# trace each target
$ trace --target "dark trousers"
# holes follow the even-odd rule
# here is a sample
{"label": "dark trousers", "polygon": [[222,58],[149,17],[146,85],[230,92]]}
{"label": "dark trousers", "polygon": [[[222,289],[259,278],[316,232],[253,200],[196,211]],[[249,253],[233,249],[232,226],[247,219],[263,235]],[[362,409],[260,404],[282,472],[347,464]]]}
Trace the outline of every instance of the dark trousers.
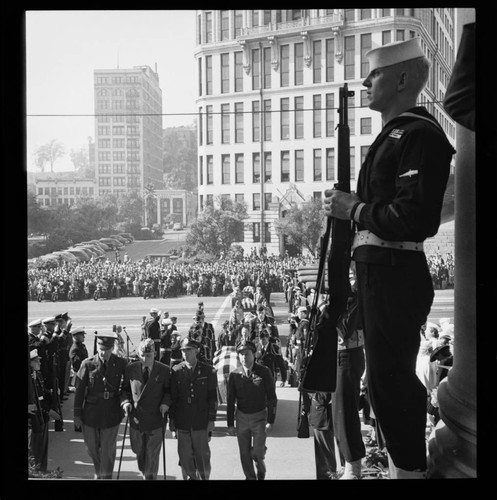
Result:
{"label": "dark trousers", "polygon": [[349,463],[365,457],[366,452],[362,436],[359,412],[360,390],[360,381],[365,368],[365,358],[363,346],[350,349],[338,350],[336,391],[332,394],[332,410],[334,430],[340,452],[344,459]]}
{"label": "dark trousers", "polygon": [[322,430],[313,428],[315,458],[316,470],[316,480],[328,480],[333,478],[333,473],[336,473],[336,461],[334,443],[334,433],[332,429],[326,429]]}
{"label": "dark trousers", "polygon": [[426,414],[426,390],[414,371],[420,343],[420,329],[427,319],[433,300],[434,294],[430,276],[424,255],[416,254],[409,265],[394,266],[356,262],[359,306],[364,330],[367,371],[367,384],[371,405],[384,436],[387,450],[396,466],[405,470],[426,469],[426,449],[425,436]]}
{"label": "dark trousers", "polygon": [[34,459],[35,464],[38,466],[41,472],[46,472],[47,470],[48,457],[49,431],[49,422],[44,422],[41,426],[41,432],[35,432],[31,431],[29,438],[29,446],[30,452]]}

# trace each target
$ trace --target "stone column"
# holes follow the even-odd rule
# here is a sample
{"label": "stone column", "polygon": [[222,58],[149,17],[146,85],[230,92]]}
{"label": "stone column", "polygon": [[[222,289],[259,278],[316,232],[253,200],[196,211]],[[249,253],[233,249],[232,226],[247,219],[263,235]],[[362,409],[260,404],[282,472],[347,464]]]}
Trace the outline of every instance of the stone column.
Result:
{"label": "stone column", "polygon": [[[428,478],[476,478],[476,291],[476,234],[475,151],[475,132],[456,123],[455,209],[455,265],[453,365],[447,376],[439,386],[438,399],[441,418],[429,439]],[[474,9],[457,9],[456,30],[459,45],[464,24],[474,23]]]}

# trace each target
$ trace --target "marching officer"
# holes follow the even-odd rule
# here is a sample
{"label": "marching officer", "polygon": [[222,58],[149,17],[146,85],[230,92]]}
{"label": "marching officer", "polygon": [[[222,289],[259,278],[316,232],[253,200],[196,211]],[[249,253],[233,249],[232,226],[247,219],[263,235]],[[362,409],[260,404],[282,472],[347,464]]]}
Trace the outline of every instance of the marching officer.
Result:
{"label": "marching officer", "polygon": [[76,377],[76,388],[74,400],[74,427],[81,427],[88,453],[92,459],[95,470],[95,479],[112,479],[113,468],[116,456],[116,442],[119,426],[123,417],[123,411],[121,407],[120,394],[127,364],[127,360],[112,353],[118,335],[113,331],[112,333],[96,333],[97,343],[97,353],[93,356],[83,360]]}

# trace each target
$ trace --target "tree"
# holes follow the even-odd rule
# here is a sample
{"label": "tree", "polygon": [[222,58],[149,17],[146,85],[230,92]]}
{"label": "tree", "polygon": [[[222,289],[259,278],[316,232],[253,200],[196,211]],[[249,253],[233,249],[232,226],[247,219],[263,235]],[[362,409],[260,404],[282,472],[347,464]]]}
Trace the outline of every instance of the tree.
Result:
{"label": "tree", "polygon": [[321,200],[313,200],[302,204],[299,208],[295,203],[290,209],[283,218],[278,219],[274,224],[278,234],[286,236],[289,243],[294,245],[301,251],[305,248],[313,254],[315,254],[323,228],[325,221],[325,214]]}
{"label": "tree", "polygon": [[246,206],[230,199],[223,198],[219,200],[219,208],[209,205],[200,213],[197,219],[193,223],[186,237],[186,241],[187,245],[192,247],[198,252],[206,252],[217,256],[223,251],[226,255],[230,249],[232,243],[238,241],[240,232],[243,231],[243,220],[247,217]]}
{"label": "tree", "polygon": [[142,216],[143,218],[144,201],[137,191],[131,191],[125,193],[117,198],[118,216],[118,221],[131,225],[137,225],[141,226]]}
{"label": "tree", "polygon": [[62,143],[59,142],[53,139],[48,143],[43,145],[36,149],[35,153],[35,162],[38,167],[44,172],[46,163],[50,163],[50,170],[53,174],[54,163],[60,158],[66,155],[65,149]]}
{"label": "tree", "polygon": [[167,188],[180,189],[184,189],[190,191],[195,191],[197,187],[197,144],[195,131],[187,127],[174,127],[165,129],[163,139],[163,163],[165,183]]}
{"label": "tree", "polygon": [[48,232],[50,225],[50,213],[46,210],[40,207],[36,199],[36,195],[32,192],[28,192],[27,197],[27,230],[28,234],[33,233],[44,233]]}
{"label": "tree", "polygon": [[95,173],[94,168],[90,167],[88,149],[84,147],[77,150],[71,148],[70,154],[70,158],[74,166],[76,172],[85,178],[95,178]]}

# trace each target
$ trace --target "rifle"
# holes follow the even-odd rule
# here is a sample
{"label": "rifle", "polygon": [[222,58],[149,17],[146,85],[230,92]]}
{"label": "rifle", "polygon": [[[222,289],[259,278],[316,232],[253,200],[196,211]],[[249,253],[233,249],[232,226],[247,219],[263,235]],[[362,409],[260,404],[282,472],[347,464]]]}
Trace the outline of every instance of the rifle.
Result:
{"label": "rifle", "polygon": [[[299,390],[306,392],[332,392],[336,389],[337,338],[337,324],[340,317],[346,309],[351,290],[349,277],[351,236],[352,229],[350,221],[328,217],[326,231],[322,239],[319,270],[314,299],[312,308],[309,335],[309,340],[306,344],[307,358],[303,366],[303,371]],[[348,97],[354,95],[354,91],[349,91],[346,83],[339,90],[338,156],[338,182],[334,184],[335,189],[346,192],[350,192],[350,132],[348,124]],[[328,260],[328,296],[327,303],[320,315],[318,320],[317,300],[322,286],[322,277],[328,242],[331,233],[331,244]]]}

